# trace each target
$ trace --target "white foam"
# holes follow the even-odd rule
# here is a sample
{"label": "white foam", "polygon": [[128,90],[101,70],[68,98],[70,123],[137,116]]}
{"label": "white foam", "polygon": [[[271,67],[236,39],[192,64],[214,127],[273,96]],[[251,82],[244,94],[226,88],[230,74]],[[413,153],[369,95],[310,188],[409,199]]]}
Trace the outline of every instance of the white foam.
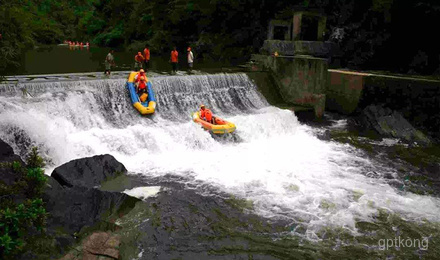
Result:
{"label": "white foam", "polygon": [[153,197],[155,196],[160,192],[161,188],[160,186],[146,186],[144,187],[138,187],[128,190],[123,191],[123,193],[141,199],[145,199],[149,197]]}

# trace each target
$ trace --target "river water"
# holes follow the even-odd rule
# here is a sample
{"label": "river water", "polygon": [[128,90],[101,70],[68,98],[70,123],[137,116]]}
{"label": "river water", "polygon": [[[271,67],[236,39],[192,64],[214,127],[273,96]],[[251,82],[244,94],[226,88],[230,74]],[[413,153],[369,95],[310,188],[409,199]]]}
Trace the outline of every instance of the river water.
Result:
{"label": "river water", "polygon": [[[370,159],[361,151],[347,144],[320,140],[317,136],[321,129],[301,124],[293,112],[271,106],[258,91],[256,86],[245,73],[230,74],[175,76],[156,75],[150,78],[158,100],[158,110],[152,117],[142,117],[132,108],[125,87],[126,77],[98,80],[87,80],[25,83],[0,87],[0,138],[10,144],[19,155],[24,156],[31,146],[37,145],[48,162],[47,174],[53,168],[76,158],[108,153],[113,155],[126,166],[129,172],[142,174],[147,178],[170,174],[192,178],[184,180],[206,183],[235,196],[250,200],[254,203],[256,213],[270,219],[286,219],[294,223],[300,223],[307,231],[300,234],[293,229],[291,234],[304,236],[311,241],[320,239],[318,233],[324,228],[342,228],[352,233],[357,234],[356,221],[374,222],[380,208],[397,215],[408,221],[416,223],[422,219],[435,223],[440,222],[440,202],[438,198],[401,192],[388,184],[389,176],[396,176],[397,170],[385,164]],[[235,139],[220,142],[191,121],[191,113],[196,111],[201,102],[221,117],[236,124]],[[340,127],[341,122],[335,120],[334,127]],[[29,94],[23,96],[23,87]]]}

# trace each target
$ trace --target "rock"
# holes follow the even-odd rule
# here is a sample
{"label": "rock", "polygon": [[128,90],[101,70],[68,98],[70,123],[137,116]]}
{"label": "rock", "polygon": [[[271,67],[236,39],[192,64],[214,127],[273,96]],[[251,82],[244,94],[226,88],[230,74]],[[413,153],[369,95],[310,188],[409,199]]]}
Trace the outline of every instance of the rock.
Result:
{"label": "rock", "polygon": [[127,172],[125,166],[116,160],[113,156],[107,154],[105,155],[101,155],[73,160],[58,167],[52,172],[51,176],[62,185],[67,187],[80,186],[90,188],[98,186],[104,181],[106,180]]}
{"label": "rock", "polygon": [[416,142],[424,145],[428,145],[432,142],[424,134],[414,128],[399,112],[391,110],[391,109],[376,105],[369,105],[362,111],[359,120],[360,124],[366,129],[374,130],[378,134],[383,137],[387,137],[398,138],[404,140],[408,142]]}
{"label": "rock", "polygon": [[2,140],[0,138],[0,162],[7,162],[18,161],[23,162],[21,158],[17,155],[14,152],[12,147],[8,144]]}
{"label": "rock", "polygon": [[80,231],[85,226],[93,226],[103,221],[109,221],[110,216],[118,216],[133,208],[138,199],[119,192],[107,192],[92,188],[82,187],[68,187],[59,185],[54,178],[49,178],[48,183],[43,198],[46,205],[46,209],[50,214],[47,220],[47,225],[48,229],[55,229],[61,227],[69,234],[73,234]]}
{"label": "rock", "polygon": [[[8,163],[16,161],[20,162],[22,165],[26,165],[23,161],[19,156],[15,154],[12,147],[8,144],[2,140],[0,138],[0,163]],[[11,185],[16,181],[19,176],[10,171],[9,169],[5,169],[0,167],[0,182],[4,182],[7,185]]]}
{"label": "rock", "polygon": [[101,259],[119,259],[120,255],[119,253],[120,239],[119,235],[112,234],[109,232],[96,232],[85,238],[82,242],[82,245],[76,248],[67,254],[59,260],[68,260]]}
{"label": "rock", "polygon": [[88,237],[83,244],[83,250],[94,255],[101,255],[113,258],[114,259],[119,259],[119,252],[118,248],[120,244],[119,236],[115,235],[111,235],[110,233],[104,232],[97,232]]}

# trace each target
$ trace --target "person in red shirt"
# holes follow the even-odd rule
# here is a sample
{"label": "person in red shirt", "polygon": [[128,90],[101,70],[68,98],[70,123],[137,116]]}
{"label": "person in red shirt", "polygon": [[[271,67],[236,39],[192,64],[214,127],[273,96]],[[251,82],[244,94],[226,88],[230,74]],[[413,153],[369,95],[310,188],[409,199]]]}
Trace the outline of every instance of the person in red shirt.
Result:
{"label": "person in red shirt", "polygon": [[141,52],[137,52],[139,53],[135,56],[135,70],[140,69],[144,66],[142,64],[144,60],[144,57],[143,57]]}
{"label": "person in red shirt", "polygon": [[171,56],[170,61],[172,65],[172,69],[175,74],[177,70],[178,58],[178,53],[176,49],[176,46],[175,48],[174,46],[173,51],[171,51]]}
{"label": "person in red shirt", "polygon": [[149,47],[148,49],[148,45],[145,45],[144,54],[145,61],[144,62],[144,66],[145,70],[148,70],[149,68],[150,52]]}

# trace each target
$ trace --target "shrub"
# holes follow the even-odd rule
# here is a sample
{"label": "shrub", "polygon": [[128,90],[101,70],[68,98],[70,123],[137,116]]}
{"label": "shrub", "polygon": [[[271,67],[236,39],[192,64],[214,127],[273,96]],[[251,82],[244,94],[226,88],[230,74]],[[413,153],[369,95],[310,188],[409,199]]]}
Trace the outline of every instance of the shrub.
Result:
{"label": "shrub", "polygon": [[27,166],[25,167],[18,162],[8,163],[2,163],[0,167],[17,176],[17,181],[11,185],[5,185],[0,180],[0,259],[11,259],[18,255],[26,244],[26,241],[30,241],[33,236],[43,233],[46,222],[47,215],[41,195],[45,186],[47,179],[42,168],[45,164],[43,160],[39,155],[36,147],[34,147],[27,157]]}

